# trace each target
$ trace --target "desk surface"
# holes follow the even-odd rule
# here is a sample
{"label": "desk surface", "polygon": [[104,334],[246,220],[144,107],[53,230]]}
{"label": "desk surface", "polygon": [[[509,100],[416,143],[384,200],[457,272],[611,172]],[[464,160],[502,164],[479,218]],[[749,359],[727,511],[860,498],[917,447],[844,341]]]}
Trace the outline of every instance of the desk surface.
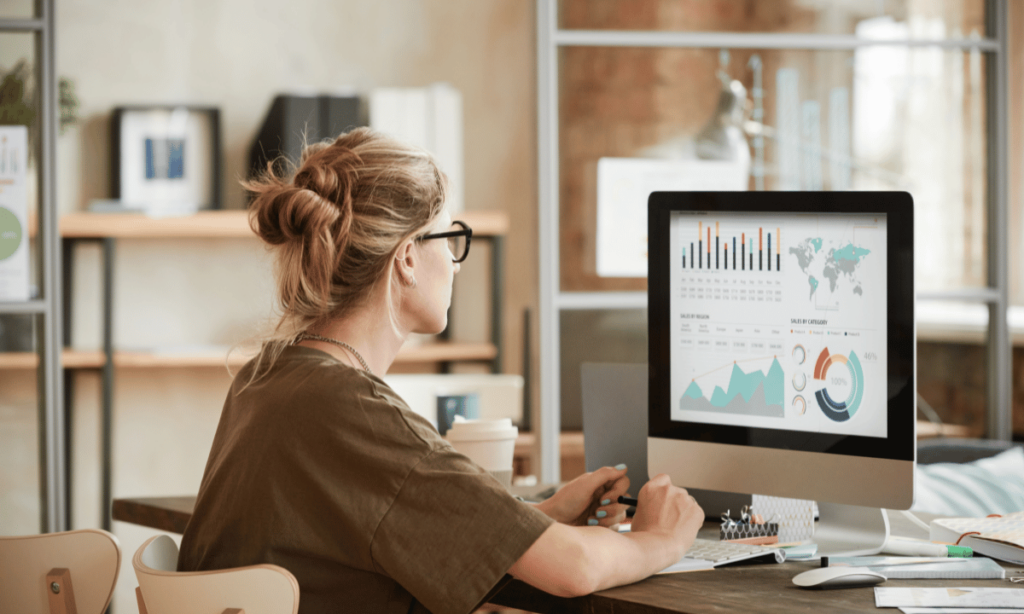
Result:
{"label": "desk surface", "polygon": [[[573,599],[558,598],[516,580],[497,594],[491,603],[546,614],[577,613],[656,614],[718,612],[816,613],[826,611],[837,613],[876,612],[873,591],[870,587],[824,591],[799,589],[790,580],[798,573],[818,566],[811,562],[788,562],[780,565],[770,563],[733,566],[714,570],[652,577],[640,582]],[[183,533],[196,502],[194,496],[114,499],[112,513],[114,519],[174,533]],[[902,587],[988,586],[1005,588],[1015,586],[1003,580],[889,580],[883,586]],[[911,523],[900,515],[889,515],[894,533],[900,534],[909,529]],[[709,538],[717,538],[717,525],[706,522],[699,536]]]}

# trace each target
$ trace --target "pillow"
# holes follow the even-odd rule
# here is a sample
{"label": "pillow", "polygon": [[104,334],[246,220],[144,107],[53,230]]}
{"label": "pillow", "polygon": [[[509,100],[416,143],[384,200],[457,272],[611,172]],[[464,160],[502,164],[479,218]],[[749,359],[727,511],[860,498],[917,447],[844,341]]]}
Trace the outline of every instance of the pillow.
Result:
{"label": "pillow", "polygon": [[912,510],[950,516],[982,517],[991,514],[1001,514],[1024,511],[1024,448],[1016,446],[994,456],[967,463],[939,463],[917,466],[915,500]]}

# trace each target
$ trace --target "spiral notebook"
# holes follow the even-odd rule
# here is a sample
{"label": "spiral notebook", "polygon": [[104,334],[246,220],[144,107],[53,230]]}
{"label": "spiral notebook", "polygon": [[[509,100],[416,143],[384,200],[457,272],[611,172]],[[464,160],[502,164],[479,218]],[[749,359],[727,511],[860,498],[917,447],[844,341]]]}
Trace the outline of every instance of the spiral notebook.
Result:
{"label": "spiral notebook", "polygon": [[976,553],[1016,564],[1024,564],[1024,512],[1016,512],[1011,514],[984,518],[947,518],[933,520],[930,524],[930,540],[951,543],[971,547]]}

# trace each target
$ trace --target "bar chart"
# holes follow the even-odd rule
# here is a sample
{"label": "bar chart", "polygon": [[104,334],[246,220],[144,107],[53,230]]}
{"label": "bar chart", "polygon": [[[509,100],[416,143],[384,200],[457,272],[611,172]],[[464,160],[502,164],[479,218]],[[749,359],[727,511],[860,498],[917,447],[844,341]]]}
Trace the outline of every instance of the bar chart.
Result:
{"label": "bar chart", "polygon": [[773,231],[760,226],[756,230],[756,250],[754,228],[749,235],[744,231],[722,234],[719,221],[714,222],[714,238],[710,222],[706,224],[702,221],[697,221],[696,236],[688,240],[688,250],[685,242],[682,252],[682,269],[687,270],[721,270],[769,272],[781,272],[781,230],[778,226]]}

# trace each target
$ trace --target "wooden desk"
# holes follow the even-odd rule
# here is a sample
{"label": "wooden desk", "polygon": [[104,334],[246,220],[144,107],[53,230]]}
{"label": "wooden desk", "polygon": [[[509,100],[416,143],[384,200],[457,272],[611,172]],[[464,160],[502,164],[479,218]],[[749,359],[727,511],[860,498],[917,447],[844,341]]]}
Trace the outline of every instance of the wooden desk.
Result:
{"label": "wooden desk", "polygon": [[[826,611],[833,613],[876,612],[873,590],[869,588],[817,591],[797,588],[790,580],[798,573],[816,567],[816,562],[788,562],[784,564],[754,564],[720,568],[715,570],[652,577],[640,582],[573,599],[558,598],[518,581],[513,581],[492,600],[493,604],[546,614],[579,613],[662,614],[717,612],[814,613]],[[182,533],[194,509],[195,497],[168,497],[160,498],[116,499],[113,504],[113,519],[175,533]],[[889,580],[884,586],[901,587],[988,586],[1005,588],[1015,586],[1003,580]],[[899,515],[890,515],[890,523],[897,534],[905,532],[911,523]],[[706,523],[700,534],[702,538],[717,538],[717,524]]]}
{"label": "wooden desk", "polygon": [[183,496],[179,497],[170,497],[115,499],[112,505],[112,520],[117,520],[172,533],[183,533],[192,515],[196,500],[196,496]]}

